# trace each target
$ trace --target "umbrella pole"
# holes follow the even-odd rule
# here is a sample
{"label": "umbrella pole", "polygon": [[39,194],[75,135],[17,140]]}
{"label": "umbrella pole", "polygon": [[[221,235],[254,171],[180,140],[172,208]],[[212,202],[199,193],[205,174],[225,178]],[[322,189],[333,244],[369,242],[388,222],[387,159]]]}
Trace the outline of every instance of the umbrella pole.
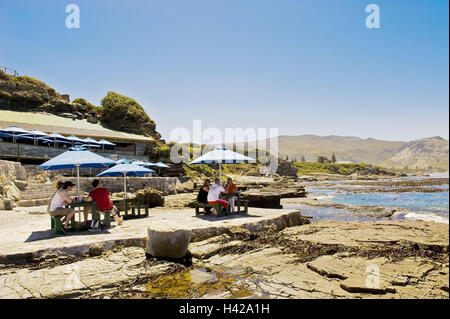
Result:
{"label": "umbrella pole", "polygon": [[126,179],[126,172],[123,172],[124,176],[124,208],[125,214],[124,212],[125,216],[128,212],[127,201],[127,196]]}
{"label": "umbrella pole", "polygon": [[124,198],[125,200],[127,195],[126,182],[126,172],[124,172]]}
{"label": "umbrella pole", "polygon": [[[78,164],[76,164],[77,176],[77,192],[78,200],[80,200],[80,165]],[[79,206],[78,209],[79,220],[81,223],[81,211]]]}

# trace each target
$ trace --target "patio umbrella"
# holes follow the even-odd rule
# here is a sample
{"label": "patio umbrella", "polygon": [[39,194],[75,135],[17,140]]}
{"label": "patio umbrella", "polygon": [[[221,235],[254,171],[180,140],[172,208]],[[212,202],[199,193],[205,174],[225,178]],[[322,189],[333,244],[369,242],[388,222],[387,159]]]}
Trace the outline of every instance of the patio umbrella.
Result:
{"label": "patio umbrella", "polygon": [[117,145],[104,139],[102,139],[97,142],[101,145],[102,145],[102,150],[104,150],[104,147],[107,146],[113,146]]}
{"label": "patio umbrella", "polygon": [[89,144],[98,144],[100,143],[96,140],[90,137],[88,137],[84,139],[83,138],[83,142]]}
{"label": "patio umbrella", "polygon": [[126,177],[127,176],[140,176],[146,174],[155,172],[153,171],[155,170],[148,169],[139,165],[137,165],[133,163],[129,164],[119,164],[112,167],[97,175],[98,177],[113,176],[123,176],[124,178],[124,198],[125,200],[127,196]]}
{"label": "patio umbrella", "polygon": [[128,160],[123,158],[119,160],[115,163],[118,164],[128,164],[132,163]]}
{"label": "patio umbrella", "polygon": [[78,197],[80,192],[79,168],[97,168],[108,167],[116,163],[112,160],[93,153],[82,147],[76,146],[77,147],[72,147],[67,151],[38,166],[47,171],[48,170],[69,169],[76,168],[77,172],[77,179]]}
{"label": "patio umbrella", "polygon": [[156,163],[155,166],[161,168],[169,168],[171,167],[165,164],[160,161],[161,162]]}
{"label": "patio umbrella", "polygon": [[48,135],[47,137],[50,138],[52,138],[54,142],[54,147],[58,146],[57,145],[57,141],[66,144],[71,144],[71,141],[70,141],[65,137],[58,133],[54,132],[53,133]]}
{"label": "patio umbrella", "polygon": [[35,145],[37,145],[38,139],[41,139],[48,136],[47,134],[37,129],[34,129],[28,132],[29,133],[22,134],[22,136],[31,135],[33,136],[34,144]]}
{"label": "patio umbrella", "polygon": [[74,146],[75,143],[82,144],[85,142],[80,138],[76,136],[73,135],[71,136],[66,137],[66,139],[72,142],[72,146]]}
{"label": "patio umbrella", "polygon": [[146,162],[138,160],[134,161],[131,163],[134,164],[146,167],[147,166],[155,166],[155,164],[154,163]]}
{"label": "patio umbrella", "polygon": [[220,178],[222,177],[222,164],[227,164],[244,163],[254,161],[254,159],[233,151],[229,150],[225,147],[220,146],[209,152],[199,157],[190,163],[188,165],[203,164],[210,164],[214,163],[219,164]]}
{"label": "patio umbrella", "polygon": [[17,142],[16,141],[16,135],[19,134],[26,134],[30,133],[28,131],[17,126],[10,126],[6,128],[0,130],[0,132],[4,133],[11,134],[13,138],[13,143]]}
{"label": "patio umbrella", "polygon": [[82,147],[89,147],[100,148],[101,146],[97,144],[81,144]]}
{"label": "patio umbrella", "polygon": [[32,140],[34,141],[34,145],[37,145],[38,140],[39,141],[43,142],[52,143],[53,141],[44,137],[33,137],[28,134],[22,134],[14,136],[16,137],[16,141],[19,141],[23,139],[28,140]]}

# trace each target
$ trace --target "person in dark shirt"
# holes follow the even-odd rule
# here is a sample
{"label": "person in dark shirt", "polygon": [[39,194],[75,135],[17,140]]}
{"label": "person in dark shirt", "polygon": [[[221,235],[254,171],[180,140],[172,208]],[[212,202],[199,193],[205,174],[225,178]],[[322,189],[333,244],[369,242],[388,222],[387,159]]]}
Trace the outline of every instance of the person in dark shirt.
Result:
{"label": "person in dark shirt", "polygon": [[[198,194],[197,198],[197,202],[202,203],[208,203],[207,198],[208,193],[211,185],[211,183],[209,179],[206,179]],[[209,214],[210,213],[210,209],[209,207],[205,207],[205,214]]]}
{"label": "person in dark shirt", "polygon": [[123,219],[119,216],[119,212],[117,208],[113,205],[110,199],[110,193],[107,188],[103,188],[99,180],[97,179],[92,182],[94,190],[89,193],[89,197],[96,202],[99,211],[110,211],[115,221],[120,225],[123,223]]}

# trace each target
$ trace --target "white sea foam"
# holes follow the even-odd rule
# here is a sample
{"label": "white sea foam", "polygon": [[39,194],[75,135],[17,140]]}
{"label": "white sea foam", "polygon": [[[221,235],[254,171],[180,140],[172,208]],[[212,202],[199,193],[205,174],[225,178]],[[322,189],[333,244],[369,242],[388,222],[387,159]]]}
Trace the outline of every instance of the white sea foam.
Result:
{"label": "white sea foam", "polygon": [[331,200],[336,196],[332,195],[321,195],[313,197],[319,201],[329,201]]}
{"label": "white sea foam", "polygon": [[418,220],[436,222],[444,223],[449,224],[449,219],[438,215],[433,213],[422,213],[412,212],[408,212],[404,217],[405,219],[410,220]]}

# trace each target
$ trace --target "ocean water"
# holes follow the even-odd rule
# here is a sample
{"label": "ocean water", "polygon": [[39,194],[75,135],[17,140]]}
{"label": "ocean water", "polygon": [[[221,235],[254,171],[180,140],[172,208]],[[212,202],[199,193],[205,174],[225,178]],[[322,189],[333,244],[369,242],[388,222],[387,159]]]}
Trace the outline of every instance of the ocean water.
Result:
{"label": "ocean water", "polygon": [[[406,192],[400,193],[394,192],[390,192],[388,187],[385,192],[363,193],[348,193],[339,191],[339,187],[333,188],[308,186],[306,190],[310,193],[309,197],[315,197],[320,201],[348,205],[379,206],[397,210],[390,219],[407,220],[422,220],[449,223],[449,200],[448,183],[447,185],[431,186],[426,186],[432,188],[437,187],[447,189],[447,191],[430,193],[418,192]],[[306,205],[283,205],[286,207],[302,209],[301,211],[314,217],[314,220],[326,219],[335,220],[374,220],[373,214],[370,213],[370,208],[366,215],[363,212],[356,214],[343,209],[339,209],[326,207],[306,207]],[[429,177],[448,177],[448,173],[442,173]]]}

